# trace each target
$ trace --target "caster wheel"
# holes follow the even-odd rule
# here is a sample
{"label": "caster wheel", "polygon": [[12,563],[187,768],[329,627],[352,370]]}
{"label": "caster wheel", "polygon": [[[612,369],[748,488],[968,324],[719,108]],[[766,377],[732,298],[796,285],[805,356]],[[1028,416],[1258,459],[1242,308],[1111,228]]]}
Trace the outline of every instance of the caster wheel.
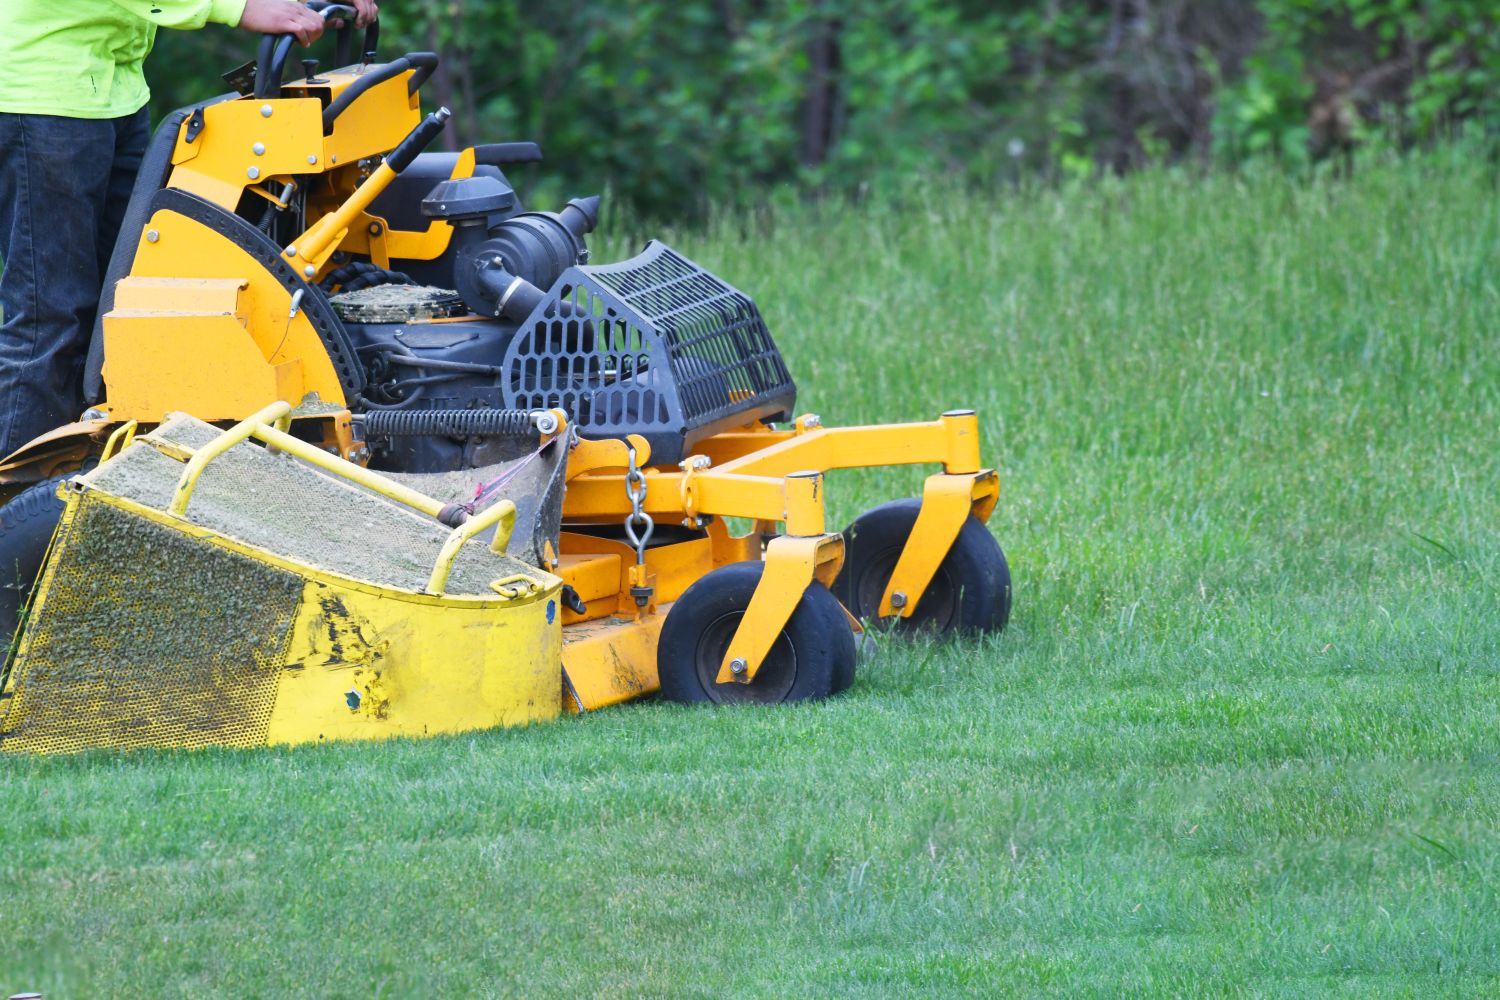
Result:
{"label": "caster wheel", "polygon": [[742,562],[716,569],[693,584],[670,609],[658,644],[658,667],[662,696],[679,703],[768,704],[825,697],[849,687],[854,677],[856,652],[854,636],[839,602],[819,583],[810,584],[750,685],[716,682],[719,667],[765,568],[760,562]]}
{"label": "caster wheel", "polygon": [[[910,618],[893,617],[885,620],[891,631],[977,634],[1002,630],[1009,619],[1012,598],[1010,572],[1003,551],[983,523],[970,515]],[[920,498],[909,498],[881,505],[861,515],[845,531],[845,561],[832,590],[856,618],[875,622],[882,595],[914,526],[921,504]]]}

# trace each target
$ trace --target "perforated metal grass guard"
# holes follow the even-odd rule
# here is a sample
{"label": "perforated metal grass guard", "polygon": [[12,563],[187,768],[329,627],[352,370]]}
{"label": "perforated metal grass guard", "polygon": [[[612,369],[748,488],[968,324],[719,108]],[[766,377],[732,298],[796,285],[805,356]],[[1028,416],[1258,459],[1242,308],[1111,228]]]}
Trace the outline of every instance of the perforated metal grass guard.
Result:
{"label": "perforated metal grass guard", "polygon": [[207,424],[178,416],[64,490],[65,511],[35,596],[0,707],[0,751],[65,752],[91,748],[245,746],[452,732],[550,718],[559,715],[561,638],[556,578],[472,541],[461,550],[444,594],[423,593],[421,587],[448,529],[357,487],[251,443],[236,445],[206,468],[185,518],[165,513],[184,455],[218,433]]}
{"label": "perforated metal grass guard", "polygon": [[698,441],[727,429],[760,420],[789,419],[795,404],[796,387],[755,303],[747,295],[655,240],[635,258],[614,264],[571,267],[532,313],[508,347],[505,358],[507,406],[524,409],[563,408],[586,437],[621,437],[635,432],[650,441],[654,464],[678,462]]}

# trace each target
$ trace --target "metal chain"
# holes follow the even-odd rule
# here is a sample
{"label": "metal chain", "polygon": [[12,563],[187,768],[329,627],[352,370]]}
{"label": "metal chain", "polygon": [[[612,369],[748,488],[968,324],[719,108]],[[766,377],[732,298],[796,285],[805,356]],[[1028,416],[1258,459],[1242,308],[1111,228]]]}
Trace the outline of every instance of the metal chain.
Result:
{"label": "metal chain", "polygon": [[632,513],[624,520],[624,533],[635,550],[637,566],[645,563],[645,551],[654,530],[654,519],[643,510],[647,494],[646,478],[637,463],[637,453],[633,446],[628,446],[628,469],[626,479],[626,492],[632,506]]}

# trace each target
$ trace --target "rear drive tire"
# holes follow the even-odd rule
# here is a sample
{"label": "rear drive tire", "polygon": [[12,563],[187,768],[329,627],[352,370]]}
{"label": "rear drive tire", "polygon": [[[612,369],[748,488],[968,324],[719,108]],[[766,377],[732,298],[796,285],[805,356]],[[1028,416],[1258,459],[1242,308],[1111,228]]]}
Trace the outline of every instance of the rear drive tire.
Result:
{"label": "rear drive tire", "polygon": [[719,568],[696,581],[670,609],[658,643],[658,669],[662,696],[679,703],[766,704],[822,698],[848,687],[853,679],[856,655],[854,635],[840,605],[822,584],[815,582],[807,588],[750,685],[715,681],[723,658],[764,571],[763,562],[742,562]]}
{"label": "rear drive tire", "polygon": [[879,619],[877,609],[921,508],[921,498],[910,498],[884,504],[862,514],[845,531],[845,561],[832,591],[857,619],[888,623],[892,631],[976,634],[1001,631],[1008,621],[1012,597],[1011,578],[1004,552],[981,520],[969,515],[910,618]]}
{"label": "rear drive tire", "polygon": [[52,537],[64,508],[63,502],[55,496],[58,485],[76,473],[71,473],[34,483],[0,508],[0,637],[8,646],[19,624],[21,611],[25,606],[43,564]]}

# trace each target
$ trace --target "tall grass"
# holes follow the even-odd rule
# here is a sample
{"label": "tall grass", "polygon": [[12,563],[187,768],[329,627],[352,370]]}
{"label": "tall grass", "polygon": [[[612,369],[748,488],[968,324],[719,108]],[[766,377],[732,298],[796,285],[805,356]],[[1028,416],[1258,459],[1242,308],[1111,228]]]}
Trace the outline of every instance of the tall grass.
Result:
{"label": "tall grass", "polygon": [[[1011,558],[1018,593],[1010,630],[978,643],[885,643],[847,696],[824,704],[756,711],[693,711],[649,703],[528,729],[418,742],[274,751],[0,760],[1,988],[62,995],[369,995],[990,996],[1009,992],[1413,996],[1493,992],[1500,969],[1500,457],[1500,285],[1492,172],[1457,149],[1365,165],[1351,178],[1148,173],[1083,187],[970,194],[914,183],[900,203],[778,209],[668,236],[673,245],[757,296],[800,382],[803,406],[835,424],[929,418],[956,405],[977,407],[1004,495],[991,525]],[[837,519],[918,488],[924,470],[881,469],[837,476],[830,496]],[[635,239],[619,230],[595,248],[599,260],[633,251]]]}

